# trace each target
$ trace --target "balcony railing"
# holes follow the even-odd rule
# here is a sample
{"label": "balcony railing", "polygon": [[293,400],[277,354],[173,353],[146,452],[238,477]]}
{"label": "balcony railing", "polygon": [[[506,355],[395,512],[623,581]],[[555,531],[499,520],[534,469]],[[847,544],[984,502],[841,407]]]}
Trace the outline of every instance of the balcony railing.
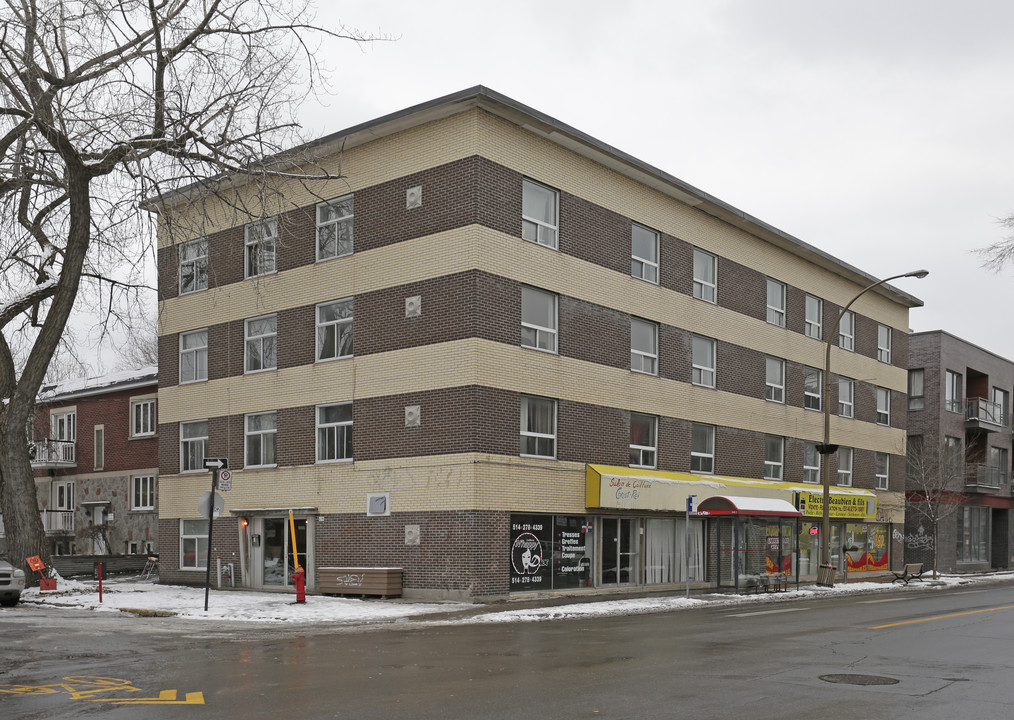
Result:
{"label": "balcony railing", "polygon": [[966,488],[977,488],[988,492],[993,491],[997,491],[1002,487],[1007,485],[1008,479],[1006,470],[1001,468],[984,464],[974,464],[967,467],[966,484]]}
{"label": "balcony railing", "polygon": [[1008,420],[1004,406],[1000,403],[993,402],[983,398],[967,398],[966,403],[966,415],[965,420],[967,429],[981,429],[989,431],[999,430],[1007,426]]}
{"label": "balcony railing", "polygon": [[44,439],[33,442],[32,450],[33,454],[31,463],[33,468],[59,468],[76,467],[76,443],[72,441]]}
{"label": "balcony railing", "polygon": [[75,514],[73,510],[41,510],[44,528],[47,534],[73,534],[75,530]]}

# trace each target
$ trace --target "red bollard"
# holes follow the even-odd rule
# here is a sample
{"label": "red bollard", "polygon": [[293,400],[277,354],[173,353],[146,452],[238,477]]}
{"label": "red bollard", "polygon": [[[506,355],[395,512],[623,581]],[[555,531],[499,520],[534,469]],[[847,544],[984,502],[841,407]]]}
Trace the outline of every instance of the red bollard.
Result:
{"label": "red bollard", "polygon": [[300,567],[292,574],[290,576],[295,585],[296,591],[296,603],[305,603],[305,573],[304,569]]}

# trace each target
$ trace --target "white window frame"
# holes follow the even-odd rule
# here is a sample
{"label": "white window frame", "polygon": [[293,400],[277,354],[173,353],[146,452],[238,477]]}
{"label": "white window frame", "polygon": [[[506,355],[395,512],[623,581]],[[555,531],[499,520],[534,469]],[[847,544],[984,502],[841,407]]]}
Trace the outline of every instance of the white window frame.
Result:
{"label": "white window frame", "polygon": [[269,219],[247,224],[244,229],[245,242],[244,255],[244,272],[247,279],[273,274],[277,272],[278,236],[278,222],[276,218]]}
{"label": "white window frame", "polygon": [[[658,420],[657,416],[631,412],[630,417],[630,451],[629,455],[630,467],[649,468],[655,468],[657,463],[657,436]],[[649,444],[638,444],[634,442],[634,433],[635,421],[647,421],[649,430]]]}
{"label": "white window frame", "polygon": [[[692,385],[714,388],[716,384],[716,340],[693,334],[692,338]],[[703,357],[697,350],[702,349],[707,357]]]}
{"label": "white window frame", "polygon": [[[534,287],[523,285],[521,289],[521,346],[531,349],[554,354],[558,352],[559,298],[557,294]],[[526,295],[532,303],[537,299],[540,304],[539,308],[541,316],[542,303],[547,301],[551,302],[552,317],[552,327],[541,325],[533,318],[525,319],[525,301]]]}
{"label": "white window frame", "polygon": [[853,312],[848,310],[841,315],[839,322],[839,338],[838,343],[839,347],[847,351],[854,352],[855,344],[855,316]]}
{"label": "white window frame", "polygon": [[888,453],[877,451],[875,453],[875,485],[877,490],[889,490],[890,457]]}
{"label": "white window frame", "polygon": [[[806,366],[804,369],[804,408],[810,410],[821,411],[823,399],[823,370]],[[816,391],[812,391],[810,379],[815,377],[816,381]]]}
{"label": "white window frame", "polygon": [[[180,244],[178,252],[179,276],[179,294],[183,295],[201,291],[208,289],[208,238],[198,238]],[[184,268],[190,268],[188,275],[193,279],[189,282],[185,282]]]}
{"label": "white window frame", "polygon": [[[207,328],[180,333],[179,338],[180,353],[179,362],[180,384],[185,384],[197,382],[203,382],[208,380],[208,343],[209,332]],[[203,345],[195,345],[187,347],[188,339],[203,340]],[[192,369],[193,377],[187,377],[184,370],[188,367]]]}
{"label": "white window frame", "polygon": [[[520,405],[520,425],[521,457],[532,457],[555,458],[557,449],[558,405],[557,400],[548,398],[534,396],[522,395]],[[550,433],[528,429],[527,411],[529,404],[534,402],[540,404],[547,403],[551,405],[552,412]],[[534,443],[534,450],[538,450],[538,441],[550,441],[552,449],[552,454],[540,454],[532,452],[523,452],[526,448],[526,443]]]}
{"label": "white window frame", "polygon": [[[691,450],[690,455],[691,473],[714,474],[715,454],[715,426],[698,423],[691,423]],[[694,430],[704,430],[705,447],[701,448],[696,442],[698,436]]]}
{"label": "white window frame", "polygon": [[[354,194],[349,194],[344,196],[320,203],[316,207],[316,258],[318,262],[354,254]],[[334,248],[333,252],[324,252],[325,241],[324,237],[328,233],[332,234]]]}
{"label": "white window frame", "polygon": [[[694,247],[692,260],[693,290],[693,297],[717,305],[718,259],[716,255]],[[705,268],[711,275],[710,279],[698,274],[699,261],[700,267]]]}
{"label": "white window frame", "polygon": [[[200,519],[180,519],[180,570],[189,571],[206,571],[209,552],[208,520]],[[185,565],[185,560],[192,546],[194,561],[194,565]],[[201,557],[203,539],[203,546],[204,558]],[[200,563],[201,559],[205,559],[205,563]],[[203,533],[200,530],[203,523]]]}
{"label": "white window frame", "polygon": [[[245,320],[244,325],[244,373],[249,374],[277,369],[277,315],[271,314]],[[252,325],[263,321],[273,321],[273,328],[268,331],[256,332]],[[251,351],[256,352],[258,366],[253,366],[251,362]],[[268,365],[269,350],[273,358],[273,364]]]}
{"label": "white window frame", "polygon": [[[765,435],[764,478],[781,482],[784,478],[784,452],[785,442],[783,437],[777,436]],[[773,448],[777,448],[777,457],[773,457],[769,451]],[[775,446],[771,443],[777,443]]]}
{"label": "white window frame", "polygon": [[[786,327],[786,306],[787,290],[785,284],[772,278],[767,278],[766,283],[766,321],[771,324],[781,327]],[[777,305],[771,302],[773,291],[776,296]]]}
{"label": "white window frame", "polygon": [[[210,427],[207,419],[181,422],[179,426],[180,438],[180,473],[187,473],[206,472],[202,462],[207,455]],[[199,425],[203,425],[203,434],[187,434],[201,429]],[[194,461],[192,466],[185,460],[189,457],[193,457]],[[193,452],[198,450],[197,443],[201,444],[198,452]]]}
{"label": "white window frame", "polygon": [[61,410],[51,411],[51,430],[50,439],[65,442],[76,442],[76,410],[59,409]]}
{"label": "white window frame", "polygon": [[851,487],[853,483],[853,461],[854,455],[852,447],[839,447],[837,453],[838,464],[837,475],[837,485],[845,487]]}
{"label": "white window frame", "polygon": [[97,471],[104,469],[104,453],[105,445],[104,441],[105,435],[103,423],[93,426],[93,469]]}
{"label": "white window frame", "polygon": [[[765,357],[765,398],[767,401],[784,404],[785,400],[785,362],[783,359],[771,357]],[[777,379],[772,380],[772,370],[776,370]]]}
{"label": "white window frame", "polygon": [[[522,238],[527,241],[554,249],[558,249],[559,221],[559,191],[524,177],[522,191]],[[552,218],[537,218],[524,213],[524,201],[525,191],[530,188],[550,193],[553,198]]]}
{"label": "white window frame", "polygon": [[805,306],[804,331],[807,336],[818,340],[822,340],[823,320],[823,299],[807,294],[805,300]]}
{"label": "white window frame", "polygon": [[[315,310],[316,322],[316,361],[321,362],[351,357],[354,353],[353,345],[354,341],[354,298],[344,298],[317,305]],[[336,319],[324,319],[324,315],[332,308],[336,308]]]}
{"label": "white window frame", "polygon": [[[631,272],[633,277],[655,284],[659,284],[659,233],[636,223],[632,223],[631,242]],[[638,254],[638,244],[643,245],[650,245],[652,257],[646,257]]]}
{"label": "white window frame", "polygon": [[[316,462],[320,464],[342,462],[351,462],[354,458],[353,434],[354,426],[353,403],[349,402],[318,405],[315,410],[316,426]],[[349,408],[348,419],[332,420],[324,420],[324,413],[331,408]],[[328,451],[329,447],[334,449],[333,457]]]}
{"label": "white window frame", "polygon": [[[653,375],[658,375],[658,343],[659,327],[657,323],[637,318],[631,317],[631,328],[630,335],[631,341],[630,354],[631,370],[635,372]],[[651,347],[635,347],[635,328],[641,328],[650,333]]]}
{"label": "white window frame", "polygon": [[[821,482],[821,465],[823,458],[817,450],[815,443],[807,442],[804,443],[803,458],[803,482],[817,484]],[[810,455],[809,459],[816,458],[816,465],[810,464],[806,464]]]}
{"label": "white window frame", "polygon": [[[253,413],[245,415],[244,424],[244,468],[277,467],[277,440],[278,420],[276,411],[266,411],[268,412]],[[256,462],[249,462],[254,454]],[[264,462],[273,458],[274,462]]]}
{"label": "white window frame", "polygon": [[157,431],[157,410],[155,398],[139,398],[130,400],[130,438],[150,437],[155,435]]}
{"label": "white window frame", "polygon": [[138,511],[151,510],[155,510],[155,499],[156,475],[139,475],[131,477],[131,484],[130,509]]}
{"label": "white window frame", "polygon": [[891,393],[888,388],[876,387],[876,424],[890,426],[891,399]]}
{"label": "white window frame", "polygon": [[892,356],[892,348],[893,330],[888,326],[879,323],[878,328],[878,342],[877,359],[881,362],[890,364]]}
{"label": "white window frame", "polygon": [[838,382],[838,416],[848,418],[854,418],[855,384],[854,380],[844,377],[839,377]]}

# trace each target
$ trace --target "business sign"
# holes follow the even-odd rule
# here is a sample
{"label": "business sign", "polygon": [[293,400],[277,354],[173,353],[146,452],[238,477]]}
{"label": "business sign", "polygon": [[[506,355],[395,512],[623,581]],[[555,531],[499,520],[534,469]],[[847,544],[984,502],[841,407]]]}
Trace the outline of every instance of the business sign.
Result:
{"label": "business sign", "polygon": [[[876,497],[871,495],[846,494],[831,493],[830,500],[829,517],[836,518],[868,518],[876,515]],[[823,493],[800,491],[798,495],[798,510],[806,517],[823,517]]]}
{"label": "business sign", "polygon": [[511,590],[552,589],[551,566],[552,517],[535,515],[511,515]]}

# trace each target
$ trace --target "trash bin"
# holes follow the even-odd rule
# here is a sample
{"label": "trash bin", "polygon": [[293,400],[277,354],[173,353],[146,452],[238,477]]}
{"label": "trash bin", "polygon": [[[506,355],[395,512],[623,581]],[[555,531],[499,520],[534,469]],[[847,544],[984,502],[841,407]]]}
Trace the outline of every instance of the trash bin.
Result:
{"label": "trash bin", "polygon": [[818,569],[816,585],[826,587],[833,587],[835,582],[835,569],[833,565],[827,564],[821,564]]}

